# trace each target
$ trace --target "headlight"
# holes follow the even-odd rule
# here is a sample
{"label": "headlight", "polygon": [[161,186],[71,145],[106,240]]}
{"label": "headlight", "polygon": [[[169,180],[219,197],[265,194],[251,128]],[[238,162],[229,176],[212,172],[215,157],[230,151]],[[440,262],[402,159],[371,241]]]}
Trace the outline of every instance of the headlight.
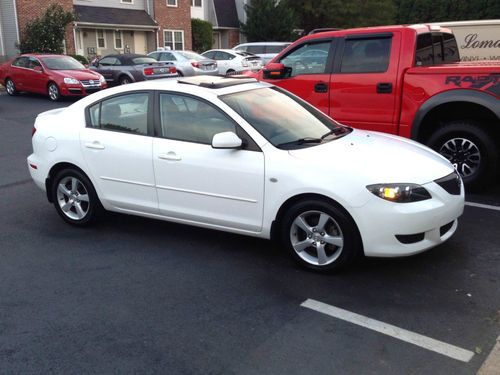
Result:
{"label": "headlight", "polygon": [[77,84],[81,83],[76,79],[67,77],[65,78],[64,79],[64,83],[67,84]]}
{"label": "headlight", "polygon": [[101,83],[105,83],[106,81],[104,77],[104,76],[101,75],[99,79]]}
{"label": "headlight", "polygon": [[380,198],[390,201],[400,203],[408,203],[421,201],[426,200],[432,198],[429,192],[423,187],[419,185],[415,184],[406,184],[403,183],[399,184],[377,184],[365,186],[369,191]]}

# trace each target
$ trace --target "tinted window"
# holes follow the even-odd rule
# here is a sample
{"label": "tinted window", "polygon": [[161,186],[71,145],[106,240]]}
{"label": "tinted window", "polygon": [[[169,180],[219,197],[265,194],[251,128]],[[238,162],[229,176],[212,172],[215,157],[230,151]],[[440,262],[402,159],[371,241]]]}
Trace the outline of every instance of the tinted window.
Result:
{"label": "tinted window", "polygon": [[218,51],[215,55],[215,60],[230,60],[234,59],[235,56],[232,55],[228,53],[222,51]]}
{"label": "tinted window", "polygon": [[154,52],[156,53],[152,53],[148,55],[150,57],[156,60],[158,60],[160,56],[160,53],[158,52]]}
{"label": "tinted window", "polygon": [[346,39],[345,42],[341,67],[341,72],[346,73],[360,73],[381,72],[385,72],[388,67],[390,55],[391,44],[392,38],[384,38],[356,39]]}
{"label": "tinted window", "polygon": [[415,65],[422,66],[433,65],[434,61],[432,40],[432,36],[429,32],[424,34],[420,34],[417,36],[416,51]]}
{"label": "tinted window", "polygon": [[121,64],[117,58],[113,57],[104,57],[99,61],[99,65],[107,66],[120,65],[122,65]]}
{"label": "tinted window", "polygon": [[148,135],[148,115],[149,93],[135,93],[120,96],[103,101],[89,108],[90,126],[96,128],[144,135]]}
{"label": "tinted window", "polygon": [[31,69],[34,69],[36,67],[41,67],[41,63],[35,58],[31,57],[29,59],[29,63],[28,67]]}
{"label": "tinted window", "polygon": [[331,44],[328,40],[327,42],[313,43],[307,43],[302,45],[285,56],[280,62],[290,69],[291,67],[291,77],[304,74],[321,74],[326,73],[328,57]]}
{"label": "tinted window", "polygon": [[14,62],[12,64],[13,66],[27,68],[29,64],[29,61],[27,57],[21,57],[14,60]]}
{"label": "tinted window", "polygon": [[253,54],[264,54],[265,52],[265,46],[261,45],[252,45],[246,47],[246,51]]}
{"label": "tinted window", "polygon": [[[277,54],[283,50],[288,45],[267,45],[265,49],[266,53],[268,53],[273,54],[271,53]],[[250,50],[249,52],[251,52]]]}
{"label": "tinted window", "polygon": [[202,54],[205,57],[210,59],[214,59],[214,58],[216,51],[208,51],[210,52],[206,52]]}
{"label": "tinted window", "polygon": [[182,95],[160,94],[160,101],[162,136],[166,138],[197,143],[211,144],[214,135],[218,133],[230,131],[236,132],[235,124],[227,116],[211,105],[203,101]]}
{"label": "tinted window", "polygon": [[134,65],[148,64],[157,62],[158,61],[153,58],[149,57],[136,57],[138,58],[133,58],[132,61]]}
{"label": "tinted window", "polygon": [[444,62],[448,63],[452,62],[456,62],[460,61],[459,51],[457,43],[455,38],[453,34],[444,33],[442,34],[443,40],[443,48]]}
{"label": "tinted window", "polygon": [[86,68],[79,62],[73,58],[68,56],[59,56],[57,57],[46,57],[40,58],[43,62],[49,69],[54,70],[82,70]]}
{"label": "tinted window", "polygon": [[177,60],[175,56],[171,53],[169,52],[165,52],[161,54],[161,61],[175,61]]}

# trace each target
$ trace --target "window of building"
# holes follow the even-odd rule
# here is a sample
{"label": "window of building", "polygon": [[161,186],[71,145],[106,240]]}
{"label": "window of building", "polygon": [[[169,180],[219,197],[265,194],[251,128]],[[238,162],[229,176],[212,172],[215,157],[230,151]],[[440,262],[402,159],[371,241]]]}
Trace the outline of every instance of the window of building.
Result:
{"label": "window of building", "polygon": [[202,7],[202,0],[191,0],[191,6],[198,7]]}
{"label": "window of building", "polygon": [[115,49],[123,49],[123,38],[122,31],[114,31],[114,45]]}
{"label": "window of building", "polygon": [[121,0],[121,3],[126,4],[133,4],[133,0]]}
{"label": "window of building", "polygon": [[223,132],[231,131],[236,133],[236,128],[235,123],[219,110],[206,102],[190,97],[180,95],[164,94],[160,94],[160,102],[162,137],[182,141],[207,144],[211,144],[214,135]]}
{"label": "window of building", "polygon": [[170,48],[172,50],[183,50],[184,48],[184,32],[181,30],[164,30],[164,45],[166,48]]}
{"label": "window of building", "polygon": [[384,72],[388,69],[391,47],[392,37],[382,37],[378,38],[356,39],[346,39],[342,58],[341,71],[343,73],[369,73]]}
{"label": "window of building", "polygon": [[167,7],[168,6],[172,7],[176,7],[178,6],[177,4],[177,0],[166,0]]}
{"label": "window of building", "polygon": [[105,30],[98,30],[100,29],[96,30],[97,47],[105,49],[106,47],[106,37],[105,39],[106,34]]}
{"label": "window of building", "polygon": [[148,113],[149,93],[134,93],[120,96],[111,99],[105,100],[89,108],[90,122],[89,126],[95,128],[144,135],[148,135]]}

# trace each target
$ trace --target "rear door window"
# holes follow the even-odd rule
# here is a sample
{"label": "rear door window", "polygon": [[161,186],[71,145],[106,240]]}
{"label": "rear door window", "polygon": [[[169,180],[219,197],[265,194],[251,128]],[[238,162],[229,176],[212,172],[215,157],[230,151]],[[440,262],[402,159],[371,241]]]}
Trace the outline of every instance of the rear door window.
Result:
{"label": "rear door window", "polygon": [[340,73],[366,73],[385,72],[389,66],[392,37],[382,37],[378,38],[351,38],[345,40]]}
{"label": "rear door window", "polygon": [[15,59],[13,63],[12,62],[12,66],[26,68],[28,68],[29,62],[29,61],[28,57],[20,57],[16,59]]}

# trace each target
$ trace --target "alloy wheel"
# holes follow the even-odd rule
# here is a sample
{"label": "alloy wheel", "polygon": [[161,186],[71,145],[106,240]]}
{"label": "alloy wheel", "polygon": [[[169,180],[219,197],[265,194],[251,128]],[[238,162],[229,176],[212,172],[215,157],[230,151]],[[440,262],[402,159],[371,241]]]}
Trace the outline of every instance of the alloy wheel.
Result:
{"label": "alloy wheel", "polygon": [[12,80],[8,79],[6,83],[6,91],[7,91],[9,95],[13,95],[15,92],[15,86]]}
{"label": "alloy wheel", "polygon": [[313,210],[302,213],[296,217],[292,223],[290,230],[290,238],[291,244],[294,250],[301,259],[310,264],[317,266],[324,266],[332,263],[341,255],[344,245],[344,237],[340,227],[336,220],[331,216],[325,212]]}
{"label": "alloy wheel", "polygon": [[48,90],[48,92],[50,99],[54,101],[58,100],[59,96],[59,90],[55,84],[50,84]]}
{"label": "alloy wheel", "polygon": [[469,139],[463,138],[454,138],[449,140],[441,146],[439,153],[449,160],[462,177],[466,177],[470,176],[478,171],[481,161],[481,154],[478,146]]}
{"label": "alloy wheel", "polygon": [[69,176],[63,178],[59,183],[57,189],[57,200],[63,214],[73,220],[82,220],[88,213],[90,209],[89,195],[87,190],[83,183],[76,177]]}

